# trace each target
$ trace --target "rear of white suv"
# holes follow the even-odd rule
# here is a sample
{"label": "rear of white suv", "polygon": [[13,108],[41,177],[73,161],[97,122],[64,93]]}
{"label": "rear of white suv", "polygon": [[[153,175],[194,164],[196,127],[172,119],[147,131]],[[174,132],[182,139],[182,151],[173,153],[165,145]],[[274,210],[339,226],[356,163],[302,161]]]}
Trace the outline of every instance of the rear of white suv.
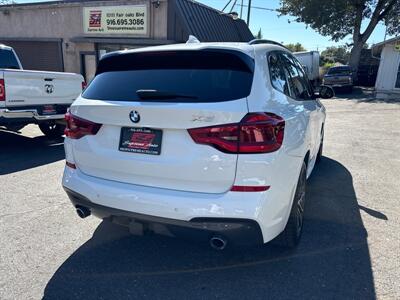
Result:
{"label": "rear of white suv", "polygon": [[176,45],[118,52],[107,55],[100,61],[96,76],[80,98],[75,101],[66,117],[67,123],[65,146],[67,163],[62,184],[81,217],[91,214],[142,230],[163,231],[176,235],[186,231],[210,242],[216,248],[224,248],[226,244],[261,244],[269,241],[281,233],[293,213],[301,213],[301,220],[296,217],[292,222],[296,226],[285,233],[288,246],[296,244],[301,232],[304,198],[299,208],[295,198],[304,197],[306,165],[312,169],[322,137],[311,132],[320,130],[324,115],[315,116],[316,109],[307,108],[309,104],[292,100],[272,87],[267,60],[270,50],[282,50],[279,46],[260,47],[244,44],[198,44],[194,45]]}

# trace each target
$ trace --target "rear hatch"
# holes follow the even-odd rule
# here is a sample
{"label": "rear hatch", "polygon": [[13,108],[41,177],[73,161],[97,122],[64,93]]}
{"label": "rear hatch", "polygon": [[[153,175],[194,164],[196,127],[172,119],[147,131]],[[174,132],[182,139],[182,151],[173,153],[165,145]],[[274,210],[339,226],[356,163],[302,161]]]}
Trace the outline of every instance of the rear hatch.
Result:
{"label": "rear hatch", "polygon": [[237,155],[224,153],[210,146],[197,144],[193,140],[186,129],[238,122],[247,114],[248,110],[246,98],[250,92],[252,83],[254,63],[250,57],[238,51],[204,50],[144,52],[125,53],[106,57],[100,62],[96,76],[81,98],[77,100],[71,108],[71,113],[81,118],[102,124],[97,134],[87,136],[74,140],[73,150],[75,162],[80,170],[89,175],[120,182],[177,190],[210,193],[223,193],[230,189],[235,179]]}
{"label": "rear hatch", "polygon": [[53,72],[27,71],[25,70],[4,70],[4,77],[6,89],[6,107],[21,106],[38,106],[52,104],[70,104],[77,98],[82,90],[82,77],[76,74]]}

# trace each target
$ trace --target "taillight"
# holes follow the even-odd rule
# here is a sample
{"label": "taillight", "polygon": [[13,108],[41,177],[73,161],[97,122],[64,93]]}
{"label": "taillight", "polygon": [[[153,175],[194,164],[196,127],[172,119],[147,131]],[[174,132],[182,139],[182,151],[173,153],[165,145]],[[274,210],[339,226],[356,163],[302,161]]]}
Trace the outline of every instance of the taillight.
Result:
{"label": "taillight", "polygon": [[5,83],[4,79],[0,79],[0,101],[5,101],[6,96],[5,89]]}
{"label": "taillight", "polygon": [[87,135],[94,135],[98,132],[102,125],[97,123],[92,122],[75,116],[69,112],[67,112],[65,116],[66,123],[67,123],[65,131],[65,135],[70,138],[73,139],[79,139]]}
{"label": "taillight", "polygon": [[194,141],[199,144],[204,144],[212,146],[221,151],[227,153],[239,153],[243,154],[250,153],[264,153],[273,152],[279,149],[282,145],[284,134],[285,121],[281,117],[271,113],[249,113],[244,117],[240,123],[189,129],[188,131]]}
{"label": "taillight", "polygon": [[88,84],[84,81],[82,81],[82,91],[84,91],[86,89],[87,85]]}

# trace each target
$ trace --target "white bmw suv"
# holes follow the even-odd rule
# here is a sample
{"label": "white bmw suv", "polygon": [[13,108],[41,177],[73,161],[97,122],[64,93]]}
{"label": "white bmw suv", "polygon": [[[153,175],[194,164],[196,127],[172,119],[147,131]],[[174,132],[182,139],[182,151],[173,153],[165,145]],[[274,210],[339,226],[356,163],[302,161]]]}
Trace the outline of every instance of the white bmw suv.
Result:
{"label": "white bmw suv", "polygon": [[[303,224],[306,180],[322,153],[325,113],[324,107],[317,98],[300,64],[285,47],[273,42],[257,40],[249,43],[194,43],[152,47],[111,53],[104,56],[99,63],[96,75],[82,95],[74,102],[66,116],[67,123],[65,144],[66,164],[63,179],[63,186],[81,218],[91,214],[128,226],[138,232],[155,231],[174,235],[185,234],[209,241],[212,247],[222,250],[228,243],[235,245],[263,244],[277,237],[283,245],[294,247],[299,241]],[[332,89],[326,87],[320,93],[320,97],[333,97]]]}

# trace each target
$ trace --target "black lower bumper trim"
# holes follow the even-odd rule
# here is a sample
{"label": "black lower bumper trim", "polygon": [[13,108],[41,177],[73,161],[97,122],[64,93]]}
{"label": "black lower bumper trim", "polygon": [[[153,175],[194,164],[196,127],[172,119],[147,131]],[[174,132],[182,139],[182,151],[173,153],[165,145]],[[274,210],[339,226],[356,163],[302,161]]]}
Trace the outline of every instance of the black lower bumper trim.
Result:
{"label": "black lower bumper trim", "polygon": [[116,223],[128,226],[133,222],[142,224],[146,228],[152,228],[153,225],[159,225],[164,226],[175,236],[186,237],[191,239],[208,241],[211,237],[216,236],[226,238],[229,243],[240,246],[261,245],[263,241],[261,230],[257,222],[253,220],[233,218],[194,218],[188,221],[165,218],[136,213],[100,205],[92,202],[85,197],[65,187],[64,188],[68,196],[75,207],[80,206],[88,208],[93,215],[103,219],[108,219]]}

